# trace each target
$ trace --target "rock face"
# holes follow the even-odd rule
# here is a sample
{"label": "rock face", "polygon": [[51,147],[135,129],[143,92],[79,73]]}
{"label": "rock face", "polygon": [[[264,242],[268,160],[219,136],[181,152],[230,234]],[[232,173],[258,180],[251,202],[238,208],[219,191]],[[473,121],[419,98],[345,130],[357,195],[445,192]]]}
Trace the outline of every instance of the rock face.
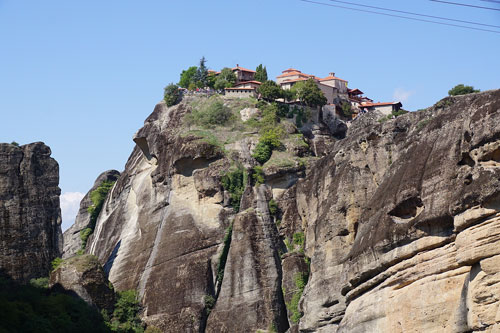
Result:
{"label": "rock face", "polygon": [[53,288],[73,291],[82,299],[89,304],[108,311],[112,311],[115,301],[114,291],[110,288],[109,283],[101,266],[96,257],[89,255],[79,255],[63,261],[61,265],[55,270],[50,273],[49,286]]}
{"label": "rock face", "polygon": [[108,181],[106,182],[116,181],[120,174],[117,170],[109,170],[100,174],[95,181],[93,186],[82,199],[80,203],[80,207],[74,223],[71,227],[66,230],[63,235],[64,242],[62,258],[65,259],[75,255],[81,248],[81,244],[80,231],[86,228],[90,222],[90,214],[87,209],[92,205],[90,194],[100,186],[103,182]]}
{"label": "rock face", "polygon": [[0,273],[5,274],[14,280],[23,283],[27,282],[32,278],[47,276],[50,270],[50,262],[59,255],[62,247],[61,218],[59,198],[60,190],[58,186],[59,178],[59,168],[57,163],[52,157],[50,148],[43,143],[38,142],[17,147],[11,144],[0,144]]}
{"label": "rock face", "polygon": [[[284,151],[275,151],[260,176],[251,155],[257,140],[250,131],[236,141],[222,146],[185,129],[184,117],[191,109],[189,98],[169,109],[161,102],[135,136],[136,146],[123,172],[106,200],[87,248],[104,266],[110,280],[118,290],[137,288],[144,307],[143,319],[166,332],[248,332],[252,331],[303,332],[466,332],[500,330],[500,279],[500,90],[444,99],[425,111],[411,113],[380,124],[368,113],[353,121],[344,139],[338,140],[327,134],[329,124],[309,123],[301,128],[309,144],[296,151],[297,156],[307,156],[296,165],[282,158]],[[221,177],[238,163],[248,170],[238,213],[230,207],[231,195],[221,186]],[[231,238],[223,239],[231,225]]]}

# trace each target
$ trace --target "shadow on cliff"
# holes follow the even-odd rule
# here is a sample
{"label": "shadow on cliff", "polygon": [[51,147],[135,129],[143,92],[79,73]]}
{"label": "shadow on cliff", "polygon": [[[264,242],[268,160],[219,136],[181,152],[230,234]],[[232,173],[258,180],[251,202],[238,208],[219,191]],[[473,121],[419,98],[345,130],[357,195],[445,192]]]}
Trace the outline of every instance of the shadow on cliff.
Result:
{"label": "shadow on cliff", "polygon": [[0,332],[7,332],[101,332],[110,332],[106,326],[102,317],[96,308],[90,306],[86,303],[73,292],[58,288],[47,288],[47,278],[33,279],[29,285],[18,284],[0,271]]}

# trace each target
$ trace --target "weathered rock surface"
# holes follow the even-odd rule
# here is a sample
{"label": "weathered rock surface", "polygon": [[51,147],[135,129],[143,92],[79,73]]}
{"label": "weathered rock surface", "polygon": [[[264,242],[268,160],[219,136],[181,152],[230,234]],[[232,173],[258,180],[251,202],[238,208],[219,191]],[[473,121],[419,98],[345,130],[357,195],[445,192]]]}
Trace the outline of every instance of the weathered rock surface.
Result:
{"label": "weathered rock surface", "polygon": [[[344,140],[333,140],[325,124],[308,123],[302,130],[309,143],[308,153],[324,157],[308,164],[275,164],[264,169],[264,184],[257,186],[248,179],[238,214],[229,205],[229,194],[221,187],[221,177],[235,160],[248,169],[256,165],[250,154],[255,145],[254,138],[244,138],[230,145],[232,153],[223,152],[218,146],[186,132],[182,125],[184,116],[190,109],[188,100],[169,108],[160,102],[133,139],[138,144],[103,207],[87,249],[97,256],[117,289],[137,289],[143,304],[145,321],[167,332],[248,332],[252,331],[351,332],[456,332],[493,331],[500,328],[499,292],[500,220],[500,90],[444,99],[428,110],[408,114],[381,124],[367,113],[352,123]],[[309,270],[306,257],[310,259],[310,276],[298,306],[303,315],[298,325],[290,321],[292,314],[286,305],[297,290],[294,277]],[[218,266],[224,248],[229,251],[222,281],[217,280]],[[274,199],[279,209],[272,219],[269,214],[268,201]],[[225,231],[232,224],[231,242],[223,242]]]}
{"label": "weathered rock surface", "polygon": [[64,260],[60,266],[50,274],[49,285],[52,288],[75,292],[79,297],[89,304],[95,306],[100,309],[105,309],[112,312],[115,300],[114,290],[110,288],[110,284],[106,277],[103,269],[96,257],[89,255],[80,255]]}
{"label": "weathered rock surface", "polygon": [[120,174],[117,170],[107,170],[99,175],[95,181],[92,187],[82,199],[80,203],[80,207],[74,224],[64,232],[63,236],[64,240],[62,258],[65,259],[75,255],[81,248],[81,244],[80,231],[86,228],[90,222],[90,214],[87,209],[93,204],[89,195],[100,186],[105,181],[111,182],[112,181],[116,181]]}
{"label": "weathered rock surface", "polygon": [[446,99],[428,110],[403,116],[381,125],[368,119],[353,123],[345,140],[337,142],[332,152],[315,166],[307,177],[290,190],[294,193],[284,205],[283,234],[290,236],[297,230],[305,230],[306,238],[305,253],[311,260],[311,277],[302,299],[303,316],[299,330],[306,332],[461,332],[493,330],[499,319],[496,315],[499,308],[496,277],[500,272],[500,267],[492,268],[500,249],[497,226],[500,209],[500,162],[497,149],[500,138],[500,90],[482,93]]}
{"label": "weathered rock surface", "polygon": [[31,279],[43,276],[47,276],[50,270],[50,262],[56,257],[60,256],[62,246],[61,219],[59,197],[60,193],[59,182],[59,170],[58,163],[52,158],[50,148],[40,141],[18,147],[11,144],[0,144],[0,273],[5,274],[16,281],[25,283]]}

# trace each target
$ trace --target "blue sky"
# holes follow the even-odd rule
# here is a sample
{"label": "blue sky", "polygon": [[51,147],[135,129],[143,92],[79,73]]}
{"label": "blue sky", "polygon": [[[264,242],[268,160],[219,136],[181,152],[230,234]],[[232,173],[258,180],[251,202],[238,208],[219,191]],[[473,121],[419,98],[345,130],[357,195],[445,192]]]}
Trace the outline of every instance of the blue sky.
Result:
{"label": "blue sky", "polygon": [[[411,110],[427,107],[446,95],[449,89],[460,82],[483,90],[500,88],[500,34],[476,31],[382,16],[307,3],[296,0],[152,1],[72,1],[62,0],[38,1],[0,0],[0,142],[16,141],[22,144],[38,141],[48,144],[60,166],[64,228],[70,224],[80,197],[88,190],[99,173],[112,168],[122,170],[133,147],[132,136],[162,97],[163,87],[170,82],[177,82],[181,70],[198,63],[202,55],[206,57],[210,68],[216,69],[237,64],[253,69],[262,62],[266,67],[271,78],[290,66],[321,77],[331,72],[348,81],[351,88],[359,88],[376,101],[403,100],[404,107]],[[485,10],[446,5],[425,0],[350,0],[360,3],[490,24],[500,26],[500,11]],[[455,0],[459,2],[500,8],[500,4],[476,0]]]}

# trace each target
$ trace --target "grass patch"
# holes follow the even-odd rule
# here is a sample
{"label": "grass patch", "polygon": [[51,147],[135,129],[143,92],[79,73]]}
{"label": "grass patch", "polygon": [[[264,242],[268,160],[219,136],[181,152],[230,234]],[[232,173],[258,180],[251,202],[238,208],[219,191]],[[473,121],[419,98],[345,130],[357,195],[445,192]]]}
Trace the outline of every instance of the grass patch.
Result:
{"label": "grass patch", "polygon": [[296,289],[289,303],[286,304],[288,309],[291,313],[291,318],[290,318],[293,323],[298,323],[300,319],[304,314],[298,310],[298,304],[308,281],[309,275],[308,273],[297,273],[293,276]]}
{"label": "grass patch", "polygon": [[229,107],[224,104],[224,100],[218,96],[213,96],[206,100],[202,103],[192,103],[192,110],[190,114],[186,115],[186,119],[189,124],[194,124],[201,127],[206,128],[212,128],[216,126],[224,126],[230,122],[235,120],[234,114]]}

